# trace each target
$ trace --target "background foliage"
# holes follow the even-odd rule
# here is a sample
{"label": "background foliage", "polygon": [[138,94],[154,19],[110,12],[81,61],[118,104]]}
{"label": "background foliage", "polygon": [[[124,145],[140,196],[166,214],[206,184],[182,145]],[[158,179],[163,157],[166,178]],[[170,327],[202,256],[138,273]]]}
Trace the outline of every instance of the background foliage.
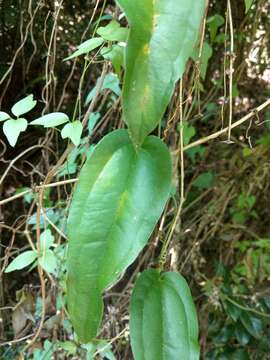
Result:
{"label": "background foliage", "polygon": [[[86,63],[83,56],[63,62],[64,58],[72,54],[79,44],[93,36],[99,26],[105,26],[113,19],[119,20],[120,11],[112,1],[66,1],[0,0],[0,109],[8,112],[16,101],[33,92],[38,105],[29,113],[28,121],[48,112],[63,111],[72,118],[76,107],[75,117],[85,125],[79,147],[74,148],[62,139],[58,130],[33,127],[21,134],[15,148],[10,147],[1,131],[1,160],[0,201],[24,191],[24,197],[1,205],[0,214],[1,252],[0,321],[0,358],[15,359],[26,346],[26,359],[80,359],[84,357],[111,359],[131,359],[128,324],[128,299],[138,272],[157,263],[160,250],[159,240],[166,239],[172,234],[166,269],[180,271],[189,282],[199,315],[202,359],[269,359],[270,347],[269,329],[270,313],[269,277],[270,273],[269,180],[270,113],[267,109],[232,131],[232,144],[225,144],[226,136],[185,151],[185,200],[181,217],[176,217],[179,208],[180,196],[179,128],[180,105],[178,88],[157,132],[170,148],[174,158],[174,175],[175,181],[170,200],[150,243],[118,284],[105,294],[106,312],[100,338],[109,340],[82,347],[77,346],[65,309],[65,288],[66,220],[73,184],[37,189],[39,184],[73,179],[99,139],[112,130],[123,127],[119,97],[122,83],[121,54],[113,58],[113,67],[107,56],[94,49]],[[269,46],[270,20],[270,7],[267,0],[244,1],[232,0],[231,4],[234,33],[234,54],[230,53],[230,34],[226,1],[211,1],[208,8],[201,65],[197,63],[198,53],[189,63],[183,79],[183,98],[184,140],[186,145],[228,125],[229,113],[229,94],[233,99],[233,120],[240,118],[268,99],[270,92]],[[38,235],[48,246],[48,258],[36,260],[32,255],[29,267],[10,273],[3,273],[5,268],[15,256],[30,250]],[[234,62],[233,92],[228,91],[228,69],[232,57]],[[41,261],[47,273],[40,276],[36,270],[36,261]],[[126,20],[120,17],[121,26],[126,26]],[[41,216],[40,223],[36,222],[37,211]]]}

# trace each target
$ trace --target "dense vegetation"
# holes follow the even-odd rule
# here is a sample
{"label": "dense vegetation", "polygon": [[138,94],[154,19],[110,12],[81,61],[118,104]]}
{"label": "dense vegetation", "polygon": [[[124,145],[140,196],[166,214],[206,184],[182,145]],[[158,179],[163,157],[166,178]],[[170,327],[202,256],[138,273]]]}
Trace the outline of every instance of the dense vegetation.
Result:
{"label": "dense vegetation", "polygon": [[[170,190],[170,198],[149,242],[118,283],[104,292],[105,312],[97,341],[81,345],[75,335],[67,309],[67,289],[66,282],[68,233],[66,227],[74,187],[83,165],[95,150],[95,145],[105,136],[115,130],[126,128],[123,116],[132,107],[121,106],[125,70],[124,53],[128,22],[114,1],[72,1],[0,0],[0,119],[1,123],[0,226],[1,241],[0,330],[0,358],[5,360],[18,358],[33,359],[132,359],[129,325],[129,300],[138,275],[146,269],[162,266],[162,270],[180,272],[187,280],[196,306],[199,320],[201,359],[270,359],[270,347],[270,248],[269,205],[270,89],[270,5],[268,0],[210,1],[197,44],[187,63],[182,80],[178,81],[170,103],[157,129],[151,125],[145,132],[145,136],[151,131],[166,143],[173,160],[173,185]],[[142,135],[129,125],[137,146]],[[15,124],[8,117],[14,115],[28,119]],[[27,96],[25,112],[18,101]],[[58,112],[51,118],[41,118],[45,114]],[[78,46],[90,38],[97,39],[83,46]],[[144,98],[139,86],[136,92]],[[160,159],[160,171],[165,168]],[[22,255],[17,263],[11,261]]]}

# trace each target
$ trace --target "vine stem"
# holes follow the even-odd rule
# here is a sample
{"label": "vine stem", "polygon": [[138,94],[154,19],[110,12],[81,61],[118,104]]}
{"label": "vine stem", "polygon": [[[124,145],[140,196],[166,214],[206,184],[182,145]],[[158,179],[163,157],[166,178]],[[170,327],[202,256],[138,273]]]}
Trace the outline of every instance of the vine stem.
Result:
{"label": "vine stem", "polygon": [[169,246],[177,224],[177,221],[180,217],[183,206],[185,199],[185,195],[184,191],[185,181],[184,152],[184,139],[183,116],[183,81],[181,78],[180,83],[179,93],[180,107],[180,137],[179,141],[180,151],[180,203],[175,217],[168,236],[165,240],[161,250],[159,264],[159,268],[161,272],[164,268],[166,260]]}
{"label": "vine stem", "polygon": [[8,198],[0,201],[0,205],[2,205],[17,199],[22,197],[30,193],[39,191],[41,189],[55,187],[63,185],[70,184],[74,183],[78,181],[78,178],[73,178],[75,179],[70,179],[62,181],[41,185],[35,186],[34,189],[29,189]]}
{"label": "vine stem", "polygon": [[[41,290],[42,306],[41,318],[36,332],[32,339],[29,342],[24,348],[23,351],[24,352],[32,346],[35,342],[37,338],[38,338],[43,326],[45,320],[46,312],[46,287],[44,275],[42,267],[38,264],[37,269],[40,281]],[[36,245],[39,256],[40,256],[41,252],[40,233],[41,235],[40,228],[40,224],[42,207],[43,195],[44,189],[40,189],[39,193],[38,194],[37,209],[36,222],[36,239],[37,237]]]}
{"label": "vine stem", "polygon": [[250,308],[242,305],[238,303],[229,297],[229,296],[222,294],[222,298],[226,300],[237,307],[241,309],[255,314],[262,317],[269,318],[270,318],[270,315],[262,312],[255,309]]}
{"label": "vine stem", "polygon": [[228,143],[232,142],[231,141],[232,120],[233,114],[233,73],[234,53],[234,34],[233,23],[231,6],[231,2],[232,1],[228,0],[228,6],[227,4],[229,21],[230,35],[230,55],[229,76],[229,116],[228,137]]}
{"label": "vine stem", "polygon": [[0,185],[2,184],[5,178],[9,171],[13,166],[17,160],[18,160],[22,157],[27,153],[33,150],[34,149],[38,148],[42,148],[45,146],[41,145],[33,145],[33,146],[25,150],[11,161],[8,166],[1,178],[0,181]]}

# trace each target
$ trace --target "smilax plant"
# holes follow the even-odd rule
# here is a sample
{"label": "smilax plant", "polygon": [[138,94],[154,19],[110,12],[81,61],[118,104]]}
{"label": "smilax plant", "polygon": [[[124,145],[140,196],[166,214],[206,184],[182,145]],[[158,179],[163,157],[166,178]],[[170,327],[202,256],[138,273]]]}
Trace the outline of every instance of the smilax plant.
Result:
{"label": "smilax plant", "polygon": [[[74,194],[70,209],[67,228],[69,241],[67,267],[68,271],[67,286],[68,310],[77,335],[80,341],[84,343],[90,342],[97,335],[103,314],[103,292],[119,280],[125,270],[137,257],[147,242],[168,200],[171,188],[172,168],[169,150],[163,142],[157,137],[149,135],[159,124],[173,93],[176,82],[181,78],[188,58],[193,54],[206,4],[206,0],[118,0],[119,4],[127,17],[130,27],[125,56],[125,74],[122,99],[124,120],[129,130],[115,130],[103,138],[83,167]],[[199,359],[198,327],[195,309],[190,291],[185,280],[178,273],[149,269],[141,274],[135,286],[131,301],[131,318],[130,325],[132,349],[136,360],[183,359]],[[70,58],[86,53],[104,42],[101,38],[96,38],[81,45]],[[125,36],[125,32],[113,22],[112,26],[119,30],[121,40]]]}

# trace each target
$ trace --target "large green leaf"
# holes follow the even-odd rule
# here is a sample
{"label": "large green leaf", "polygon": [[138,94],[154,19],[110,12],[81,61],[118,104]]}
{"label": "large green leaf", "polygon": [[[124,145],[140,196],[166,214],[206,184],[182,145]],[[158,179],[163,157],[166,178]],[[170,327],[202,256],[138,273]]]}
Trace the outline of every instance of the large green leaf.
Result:
{"label": "large green leaf", "polygon": [[193,52],[198,36],[201,21],[203,17],[206,0],[116,0],[125,12],[131,28],[128,43],[126,57],[126,69],[123,93],[123,110],[125,120],[129,127],[133,141],[136,145],[140,145],[148,134],[153,130],[161,120],[172,95],[176,81],[181,77],[184,71],[186,62]]}
{"label": "large green leaf", "polygon": [[189,288],[184,278],[177,273],[169,272],[162,274],[152,268],[144,272],[136,282],[131,301],[131,318],[130,322],[131,342],[133,353],[136,360],[199,360],[198,332],[198,323],[195,308]]}
{"label": "large green leaf", "polygon": [[136,153],[126,130],[117,130],[106,136],[97,146],[92,155],[83,167],[73,198],[68,219],[68,231],[69,245],[67,265],[68,269],[68,309],[76,332],[82,342],[88,342],[95,336],[101,320],[103,309],[103,304],[101,295],[104,290],[118,280],[124,271],[135,259],[146,244],[149,237],[162,212],[169,195],[171,184],[171,162],[169,152],[160,139],[152,136],[148,137],[140,149]]}

